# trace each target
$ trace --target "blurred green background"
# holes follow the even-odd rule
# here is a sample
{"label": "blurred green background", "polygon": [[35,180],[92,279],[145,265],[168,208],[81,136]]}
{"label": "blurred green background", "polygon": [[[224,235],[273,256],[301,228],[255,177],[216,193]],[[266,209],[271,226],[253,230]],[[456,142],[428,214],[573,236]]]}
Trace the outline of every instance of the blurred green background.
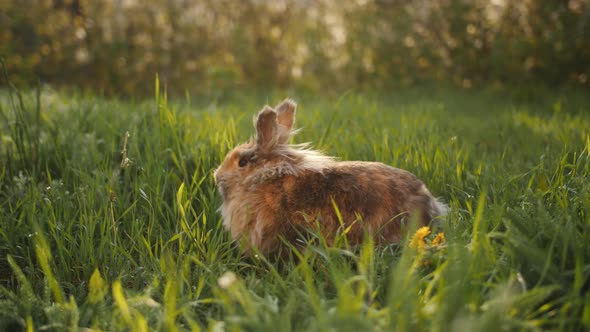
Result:
{"label": "blurred green background", "polygon": [[0,3],[0,53],[12,81],[19,85],[31,85],[39,81],[57,86],[72,86],[85,88],[109,95],[143,95],[152,93],[156,72],[172,94],[209,93],[215,90],[239,88],[296,88],[318,92],[327,89],[355,89],[378,90],[427,84],[451,84],[466,88],[482,85],[507,86],[530,83],[548,86],[590,86],[590,0],[369,0],[342,1],[336,0],[252,0],[246,1],[218,0],[4,0]]}

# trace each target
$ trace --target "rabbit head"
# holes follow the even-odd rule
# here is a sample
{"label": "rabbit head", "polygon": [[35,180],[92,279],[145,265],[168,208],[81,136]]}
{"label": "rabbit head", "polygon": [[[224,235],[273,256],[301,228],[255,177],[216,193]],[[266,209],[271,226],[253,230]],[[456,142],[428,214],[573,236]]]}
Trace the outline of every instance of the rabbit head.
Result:
{"label": "rabbit head", "polygon": [[246,185],[252,185],[266,177],[278,176],[283,172],[293,171],[290,166],[295,161],[293,156],[285,155],[285,147],[293,131],[296,108],[296,103],[288,98],[274,109],[269,106],[265,106],[254,119],[254,126],[256,130],[256,135],[249,142],[239,145],[228,153],[221,165],[216,170],[214,175],[219,191],[224,199],[234,197],[235,190]]}

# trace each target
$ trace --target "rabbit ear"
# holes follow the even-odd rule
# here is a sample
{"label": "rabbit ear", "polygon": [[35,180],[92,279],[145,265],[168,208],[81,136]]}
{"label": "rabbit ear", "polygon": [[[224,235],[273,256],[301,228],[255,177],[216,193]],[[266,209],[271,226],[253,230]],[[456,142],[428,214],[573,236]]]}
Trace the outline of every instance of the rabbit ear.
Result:
{"label": "rabbit ear", "polygon": [[276,111],[278,116],[278,123],[283,126],[290,130],[292,129],[294,123],[296,110],[297,105],[291,98],[286,99],[280,104],[276,107]]}
{"label": "rabbit ear", "polygon": [[256,135],[256,143],[258,147],[264,151],[267,151],[271,149],[277,141],[277,115],[275,111],[269,106],[265,106],[259,113],[255,121]]}
{"label": "rabbit ear", "polygon": [[278,143],[283,144],[287,142],[291,134],[292,129],[295,119],[297,105],[292,99],[288,98],[276,107],[276,110],[278,117],[277,121],[280,126],[279,129],[279,134]]}

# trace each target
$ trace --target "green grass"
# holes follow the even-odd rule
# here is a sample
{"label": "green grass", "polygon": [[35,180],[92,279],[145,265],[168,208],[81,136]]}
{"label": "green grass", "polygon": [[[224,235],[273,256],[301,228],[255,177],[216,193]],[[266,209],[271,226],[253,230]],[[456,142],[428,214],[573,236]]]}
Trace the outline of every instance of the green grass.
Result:
{"label": "green grass", "polygon": [[[47,89],[39,93],[0,92],[0,330],[95,330],[328,331],[420,331],[577,330],[590,329],[590,100],[579,94],[552,92],[530,99],[500,93],[423,90],[391,92],[384,96],[349,94],[335,97],[290,95],[299,102],[297,142],[311,141],[324,152],[346,159],[376,160],[411,171],[425,181],[433,193],[449,204],[452,212],[441,225],[447,242],[421,249],[409,246],[412,232],[401,245],[374,249],[369,241],[359,248],[329,248],[321,244],[299,253],[298,261],[278,263],[260,257],[242,258],[221,224],[217,209],[220,203],[211,174],[230,148],[252,135],[251,118],[267,101],[273,105],[287,96],[281,93],[238,95],[222,100],[201,98],[171,102],[160,92],[154,100],[142,102],[107,100],[91,96],[60,93]],[[126,131],[131,133],[125,151],[130,161],[121,163]]]}

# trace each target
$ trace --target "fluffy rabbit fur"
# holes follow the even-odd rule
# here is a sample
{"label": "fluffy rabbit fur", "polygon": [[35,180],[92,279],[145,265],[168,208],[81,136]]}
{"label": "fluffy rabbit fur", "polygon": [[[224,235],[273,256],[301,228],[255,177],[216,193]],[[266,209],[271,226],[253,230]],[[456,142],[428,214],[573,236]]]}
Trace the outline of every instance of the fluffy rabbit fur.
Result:
{"label": "fluffy rabbit fur", "polygon": [[294,134],[293,127],[297,104],[288,98],[274,109],[266,105],[254,120],[257,135],[249,142],[238,146],[229,153],[213,174],[224,203],[220,208],[225,228],[229,229],[233,239],[245,241],[244,251],[248,252],[254,247],[264,254],[277,252],[281,247],[282,239],[294,244],[296,239],[308,230],[315,230],[318,224],[322,235],[331,243],[338,232],[345,230],[348,241],[353,245],[360,243],[367,231],[379,245],[400,242],[404,222],[413,219],[420,225],[428,224],[433,218],[446,214],[446,206],[433,197],[422,181],[409,172],[377,162],[349,161],[338,161],[317,151],[309,149],[307,145],[289,145],[288,140]]}

